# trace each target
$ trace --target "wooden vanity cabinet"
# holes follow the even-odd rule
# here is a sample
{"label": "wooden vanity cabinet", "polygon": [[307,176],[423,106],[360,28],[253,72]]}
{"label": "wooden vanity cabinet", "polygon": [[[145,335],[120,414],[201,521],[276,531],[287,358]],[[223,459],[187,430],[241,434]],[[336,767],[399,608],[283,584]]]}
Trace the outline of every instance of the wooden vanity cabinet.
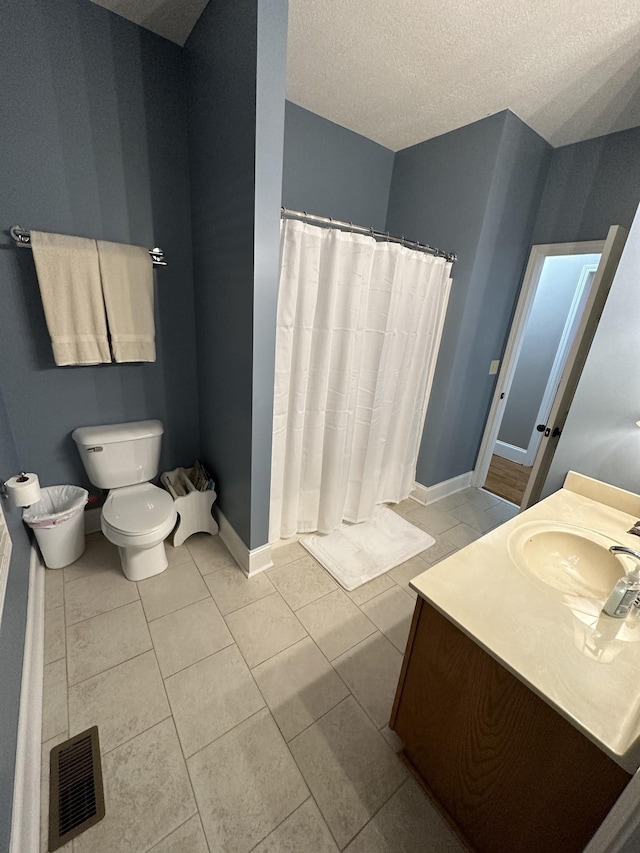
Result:
{"label": "wooden vanity cabinet", "polygon": [[580,853],[629,781],[630,775],[430,605],[418,597],[390,723],[405,745],[405,755],[431,796],[457,828],[472,850],[488,853]]}

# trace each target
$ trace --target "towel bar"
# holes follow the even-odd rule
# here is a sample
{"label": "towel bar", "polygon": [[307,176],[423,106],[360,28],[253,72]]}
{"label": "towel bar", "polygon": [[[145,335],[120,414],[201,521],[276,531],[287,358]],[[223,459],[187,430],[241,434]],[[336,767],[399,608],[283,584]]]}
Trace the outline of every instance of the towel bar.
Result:
{"label": "towel bar", "polygon": [[[10,229],[10,235],[16,243],[18,247],[31,248],[31,236],[29,231],[23,229],[18,226],[12,226]],[[165,259],[164,253],[160,248],[156,247],[149,251],[154,266],[166,266],[168,265]]]}

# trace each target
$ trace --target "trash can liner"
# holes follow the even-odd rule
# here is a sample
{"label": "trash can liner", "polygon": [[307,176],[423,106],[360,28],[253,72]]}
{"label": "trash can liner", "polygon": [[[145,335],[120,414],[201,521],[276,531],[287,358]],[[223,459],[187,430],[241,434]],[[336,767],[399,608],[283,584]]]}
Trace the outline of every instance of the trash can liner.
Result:
{"label": "trash can liner", "polygon": [[62,485],[41,488],[41,499],[36,503],[24,509],[22,517],[24,522],[31,528],[51,528],[68,520],[83,511],[88,499],[88,491],[80,487],[72,485]]}

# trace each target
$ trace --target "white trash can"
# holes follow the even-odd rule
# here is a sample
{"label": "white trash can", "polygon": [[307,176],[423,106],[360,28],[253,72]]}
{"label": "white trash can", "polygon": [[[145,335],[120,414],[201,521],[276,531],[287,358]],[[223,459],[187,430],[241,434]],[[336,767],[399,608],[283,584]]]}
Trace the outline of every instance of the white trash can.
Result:
{"label": "white trash can", "polygon": [[83,488],[71,485],[42,487],[40,500],[23,511],[23,520],[34,532],[45,563],[48,568],[57,569],[71,564],[81,556],[85,548],[84,525],[84,508],[88,499],[88,492]]}

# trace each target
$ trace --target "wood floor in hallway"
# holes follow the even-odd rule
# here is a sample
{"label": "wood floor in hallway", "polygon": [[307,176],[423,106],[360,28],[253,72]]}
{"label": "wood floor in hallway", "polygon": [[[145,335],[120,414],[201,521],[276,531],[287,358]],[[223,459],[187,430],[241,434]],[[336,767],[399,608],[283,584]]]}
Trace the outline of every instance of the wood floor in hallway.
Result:
{"label": "wood floor in hallway", "polygon": [[494,454],[492,458],[484,489],[520,506],[532,468],[514,462]]}

